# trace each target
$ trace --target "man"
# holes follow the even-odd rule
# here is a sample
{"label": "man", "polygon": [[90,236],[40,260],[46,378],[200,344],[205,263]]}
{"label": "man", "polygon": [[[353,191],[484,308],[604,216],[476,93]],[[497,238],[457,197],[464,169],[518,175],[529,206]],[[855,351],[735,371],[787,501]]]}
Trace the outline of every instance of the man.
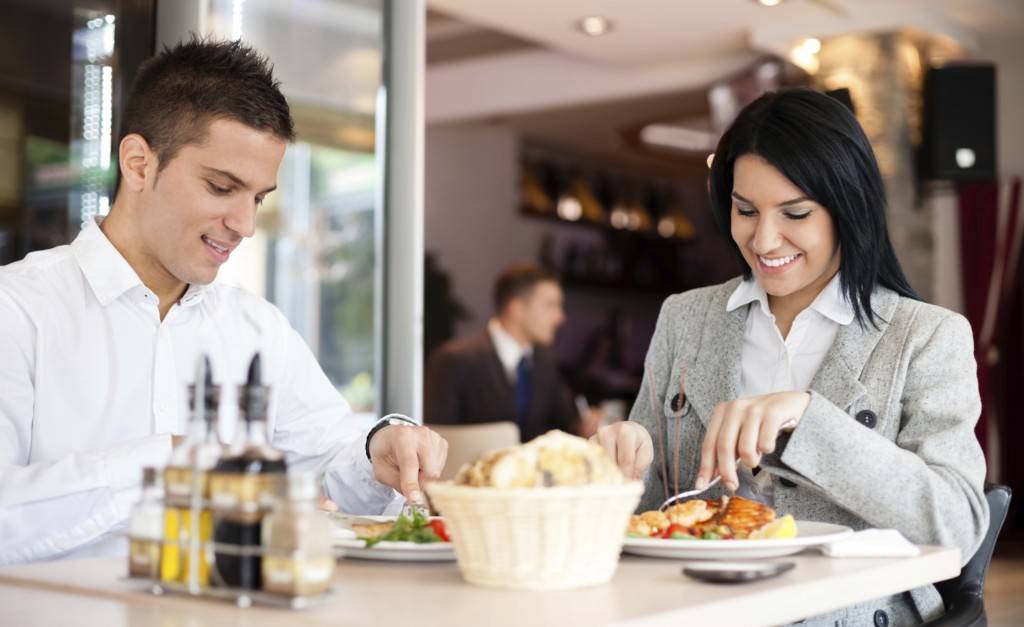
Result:
{"label": "man", "polygon": [[125,108],[118,155],[121,177],[109,216],[86,227],[72,244],[29,255],[24,261],[0,268],[0,564],[124,552],[125,525],[131,503],[137,498],[142,465],[162,465],[185,434],[187,415],[186,385],[192,382],[197,357],[209,353],[216,381],[222,384],[222,412],[233,415],[235,384],[243,382],[247,362],[258,350],[264,365],[263,380],[271,389],[268,428],[274,445],[284,452],[290,469],[318,471],[327,496],[348,512],[379,513],[399,499],[397,489],[411,500],[422,500],[421,481],[438,477],[446,456],[446,442],[427,428],[379,422],[367,435],[353,423],[350,409],[320,368],[308,348],[277,309],[263,299],[212,282],[239,242],[254,233],[256,208],[276,186],[276,175],[287,144],[295,137],[289,108],[265,58],[239,42],[205,42],[195,38],[151,58],[140,70]]}
{"label": "man", "polygon": [[468,424],[514,420],[519,426],[522,441],[526,441],[551,429],[557,429],[589,437],[596,430],[597,416],[592,412],[582,421],[559,374],[556,358],[550,348],[558,328],[564,322],[563,295],[557,276],[549,270],[534,264],[526,263],[510,266],[499,275],[494,288],[495,317],[490,320],[485,331],[470,337],[452,340],[438,347],[430,357],[426,370],[424,419],[428,424]]}

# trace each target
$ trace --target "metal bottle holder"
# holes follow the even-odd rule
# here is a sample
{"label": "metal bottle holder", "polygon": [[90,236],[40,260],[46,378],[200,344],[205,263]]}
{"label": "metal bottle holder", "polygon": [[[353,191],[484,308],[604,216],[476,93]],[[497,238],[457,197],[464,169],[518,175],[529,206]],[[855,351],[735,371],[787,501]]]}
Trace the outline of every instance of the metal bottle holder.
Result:
{"label": "metal bottle holder", "polygon": [[[233,601],[238,607],[247,608],[254,604],[291,609],[304,609],[320,603],[335,594],[331,589],[315,595],[291,595],[227,586],[217,567],[215,555],[220,554],[243,556],[290,555],[297,560],[306,556],[304,551],[269,551],[263,546],[241,546],[200,540],[201,531],[201,515],[205,507],[210,506],[210,502],[203,498],[201,477],[203,473],[199,463],[199,455],[194,455],[191,471],[191,487],[187,522],[182,527],[188,530],[188,539],[184,540],[179,536],[177,540],[168,540],[165,532],[160,544],[160,559],[162,564],[164,547],[177,545],[180,551],[185,551],[189,571],[185,582],[163,581],[160,567],[156,568],[156,574],[151,579],[150,591],[156,595],[171,593]],[[209,569],[211,585],[201,585],[199,556],[204,557]],[[205,398],[204,382],[201,377],[197,381],[196,399]],[[167,498],[165,485],[164,506],[180,507],[180,502]],[[224,508],[212,509],[210,513],[230,511]],[[254,507],[263,510],[267,509],[262,503]],[[243,507],[243,511],[251,513],[251,509]],[[129,540],[140,539],[129,536]]]}
{"label": "metal bottle holder", "polygon": [[[186,582],[162,581],[159,567],[150,581],[150,590],[154,595],[177,594],[233,601],[240,609],[258,605],[299,610],[314,606],[333,596],[332,590],[312,595],[290,595],[260,590],[251,590],[227,585],[217,567],[216,554],[244,557],[275,555],[290,555],[297,560],[306,556],[304,551],[271,550],[261,546],[242,546],[201,540],[201,514],[208,501],[202,497],[201,470],[196,462],[192,469],[192,487],[187,520],[181,527],[187,530],[188,539],[169,540],[165,536],[160,543],[162,560],[164,547],[177,545],[184,553],[188,568]],[[200,557],[204,558],[210,572],[210,585],[202,585],[200,574]],[[165,505],[179,506],[181,502],[169,501],[165,496]],[[246,512],[251,513],[250,508],[245,508]]]}

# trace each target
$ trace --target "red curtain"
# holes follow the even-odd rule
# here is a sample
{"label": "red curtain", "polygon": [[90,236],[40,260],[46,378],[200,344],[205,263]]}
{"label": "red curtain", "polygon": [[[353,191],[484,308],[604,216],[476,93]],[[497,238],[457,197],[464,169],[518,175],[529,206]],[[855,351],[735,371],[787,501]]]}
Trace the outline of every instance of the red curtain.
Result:
{"label": "red curtain", "polygon": [[[975,432],[984,450],[988,451],[989,424],[1004,425],[998,414],[1006,393],[1019,393],[1019,385],[997,386],[999,365],[1007,352],[1019,352],[1022,347],[1007,345],[1007,323],[1019,293],[1019,264],[1024,222],[1020,209],[1021,181],[1016,179],[1007,182],[987,181],[960,184],[959,203],[962,276],[965,310],[974,332],[979,385],[982,402],[982,412]],[[1009,442],[1008,438],[1000,436],[1000,442]]]}

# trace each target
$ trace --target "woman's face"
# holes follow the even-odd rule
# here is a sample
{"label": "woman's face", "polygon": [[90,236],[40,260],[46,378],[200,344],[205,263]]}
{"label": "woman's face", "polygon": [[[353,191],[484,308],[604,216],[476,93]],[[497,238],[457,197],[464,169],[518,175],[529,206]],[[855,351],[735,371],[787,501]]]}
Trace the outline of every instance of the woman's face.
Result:
{"label": "woman's face", "polygon": [[807,307],[839,270],[840,256],[832,218],[826,208],[808,198],[806,194],[764,159],[755,155],[743,155],[734,164],[734,185],[732,193],[731,234],[758,282],[769,296],[769,302],[774,312],[777,305],[784,305],[787,310],[797,312]]}

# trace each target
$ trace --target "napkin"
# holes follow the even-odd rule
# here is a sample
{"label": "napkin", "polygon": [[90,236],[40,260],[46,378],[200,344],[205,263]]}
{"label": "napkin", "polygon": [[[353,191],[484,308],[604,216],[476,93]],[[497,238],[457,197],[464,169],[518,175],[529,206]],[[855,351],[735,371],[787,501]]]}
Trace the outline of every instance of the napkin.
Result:
{"label": "napkin", "polygon": [[903,557],[916,556],[920,554],[920,549],[905,538],[897,529],[868,529],[853,534],[836,541],[822,545],[821,550],[826,556],[835,557]]}

